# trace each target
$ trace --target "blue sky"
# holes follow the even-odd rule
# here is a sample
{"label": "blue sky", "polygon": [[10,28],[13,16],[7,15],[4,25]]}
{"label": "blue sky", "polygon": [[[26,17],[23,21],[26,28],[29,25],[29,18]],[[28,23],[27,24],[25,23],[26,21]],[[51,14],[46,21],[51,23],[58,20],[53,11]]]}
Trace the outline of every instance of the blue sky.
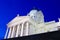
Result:
{"label": "blue sky", "polygon": [[6,24],[10,21],[15,17],[17,17],[15,16],[19,13],[21,16],[28,15],[26,14],[30,12],[30,10],[34,9],[35,6],[35,9],[40,10],[42,10],[43,14],[44,14],[45,18],[44,18],[46,22],[52,21],[53,20],[58,21],[58,18],[60,18],[60,10],[59,1],[57,0],[0,0],[0,38],[3,38],[5,34],[6,28],[7,28]]}

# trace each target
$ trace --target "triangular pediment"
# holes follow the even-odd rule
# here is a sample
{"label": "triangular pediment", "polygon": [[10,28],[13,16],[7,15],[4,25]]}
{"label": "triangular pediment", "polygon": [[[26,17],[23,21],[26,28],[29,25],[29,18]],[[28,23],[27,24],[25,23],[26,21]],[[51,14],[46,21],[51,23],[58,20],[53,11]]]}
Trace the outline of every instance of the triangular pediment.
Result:
{"label": "triangular pediment", "polygon": [[23,21],[21,22],[26,21],[29,19],[29,16],[18,16],[20,17],[16,17],[9,22],[8,25],[9,25],[19,22]]}

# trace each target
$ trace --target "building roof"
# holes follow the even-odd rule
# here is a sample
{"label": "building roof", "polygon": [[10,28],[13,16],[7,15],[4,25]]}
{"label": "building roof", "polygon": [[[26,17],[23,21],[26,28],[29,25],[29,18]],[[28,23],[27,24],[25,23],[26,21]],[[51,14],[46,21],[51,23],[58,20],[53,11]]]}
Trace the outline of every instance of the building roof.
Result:
{"label": "building roof", "polygon": [[19,16],[16,17],[10,21],[7,25],[8,26],[12,25],[19,22],[24,22],[28,20],[30,20],[29,16],[20,16],[18,17]]}
{"label": "building roof", "polygon": [[[39,23],[40,21],[43,22],[44,22],[44,18],[42,12],[37,10],[31,10],[27,16],[19,16],[19,14],[16,14],[18,15],[7,24],[8,25],[10,25],[14,23],[19,21],[26,20],[25,18],[29,19],[30,20],[33,19],[35,22],[39,20],[40,19]],[[30,15],[30,16],[29,17],[29,15]],[[38,15],[39,15],[39,16],[38,17]],[[37,18],[34,18],[35,17]],[[37,19],[37,20],[36,21],[36,19]],[[31,18],[31,19],[30,19],[30,18]]]}

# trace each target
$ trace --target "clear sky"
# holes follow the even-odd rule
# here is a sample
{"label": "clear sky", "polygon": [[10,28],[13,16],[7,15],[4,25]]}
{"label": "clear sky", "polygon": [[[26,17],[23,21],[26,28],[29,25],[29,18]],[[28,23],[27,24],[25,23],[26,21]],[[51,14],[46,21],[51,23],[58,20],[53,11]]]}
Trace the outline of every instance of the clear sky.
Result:
{"label": "clear sky", "polygon": [[53,20],[58,21],[58,18],[60,18],[60,10],[59,1],[57,0],[0,0],[0,38],[3,38],[5,34],[6,28],[7,27],[6,24],[11,21],[15,16],[16,18],[16,16],[19,12],[20,16],[22,16],[27,15],[30,11],[30,10],[34,9],[35,6],[35,9],[40,10],[42,10],[43,14],[44,14],[45,18],[44,18],[46,22],[52,21]]}

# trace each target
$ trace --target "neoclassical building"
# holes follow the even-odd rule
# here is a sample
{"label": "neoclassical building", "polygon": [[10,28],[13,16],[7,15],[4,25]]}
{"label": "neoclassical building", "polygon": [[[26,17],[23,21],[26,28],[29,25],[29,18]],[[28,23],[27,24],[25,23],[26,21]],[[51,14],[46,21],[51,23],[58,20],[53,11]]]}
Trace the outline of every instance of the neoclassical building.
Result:
{"label": "neoclassical building", "polygon": [[18,37],[27,36],[37,34],[48,32],[57,31],[58,29],[59,27],[60,29],[60,20],[59,18],[59,22],[55,22],[54,20],[49,22],[44,22],[44,16],[42,11],[40,10],[41,11],[36,10],[32,10],[26,15],[28,16],[19,16],[19,14],[7,24],[7,28],[6,33],[4,37],[4,39]]}

